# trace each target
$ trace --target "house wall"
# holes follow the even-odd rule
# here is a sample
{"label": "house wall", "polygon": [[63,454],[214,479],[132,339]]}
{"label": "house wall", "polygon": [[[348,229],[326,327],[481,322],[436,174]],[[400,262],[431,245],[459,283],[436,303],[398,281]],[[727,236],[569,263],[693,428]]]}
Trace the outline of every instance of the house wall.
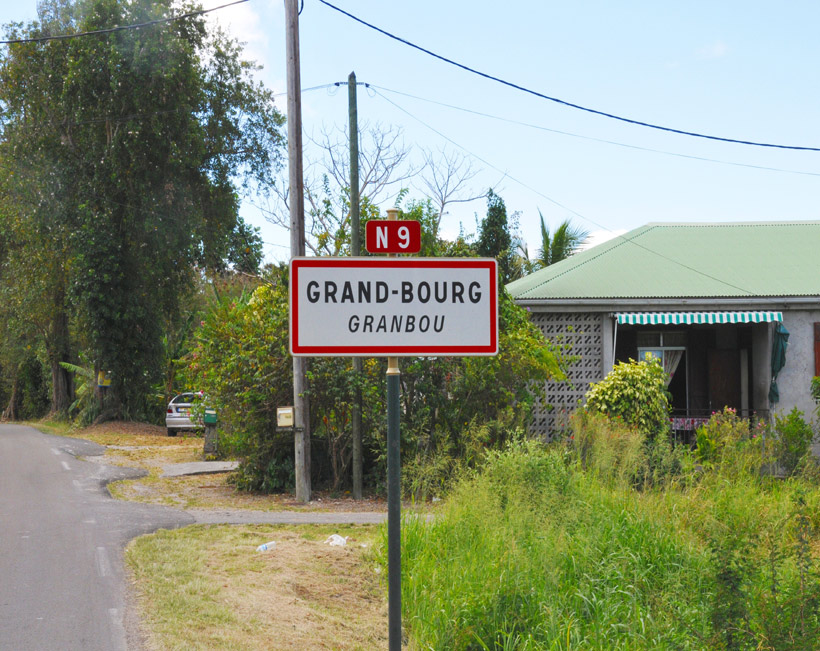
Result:
{"label": "house wall", "polygon": [[773,406],[776,413],[785,414],[795,407],[804,412],[806,420],[814,419],[816,406],[810,394],[810,380],[815,375],[814,344],[814,323],[820,322],[820,310],[791,310],[783,312],[783,324],[790,334],[786,354],[786,364],[777,377],[777,381],[782,401]]}

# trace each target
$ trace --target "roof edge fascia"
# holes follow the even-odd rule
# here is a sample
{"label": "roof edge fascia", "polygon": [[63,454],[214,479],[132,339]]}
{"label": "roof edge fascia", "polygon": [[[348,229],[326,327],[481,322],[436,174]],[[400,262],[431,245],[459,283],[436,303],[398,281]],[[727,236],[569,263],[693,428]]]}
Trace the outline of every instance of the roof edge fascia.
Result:
{"label": "roof edge fascia", "polygon": [[769,226],[808,225],[820,225],[820,221],[816,220],[791,220],[787,221],[748,221],[726,222],[648,222],[645,226],[662,227],[668,226],[673,227],[707,227],[711,226],[720,227],[728,227],[737,226],[741,227],[754,226]]}
{"label": "roof edge fascia", "polygon": [[771,310],[820,308],[820,296],[806,297],[793,297],[718,298],[654,299],[561,299],[557,300],[543,299],[525,299],[515,300],[516,304],[537,312],[555,312],[578,311],[607,312],[624,311],[642,312],[661,311],[709,311],[758,310],[762,309]]}

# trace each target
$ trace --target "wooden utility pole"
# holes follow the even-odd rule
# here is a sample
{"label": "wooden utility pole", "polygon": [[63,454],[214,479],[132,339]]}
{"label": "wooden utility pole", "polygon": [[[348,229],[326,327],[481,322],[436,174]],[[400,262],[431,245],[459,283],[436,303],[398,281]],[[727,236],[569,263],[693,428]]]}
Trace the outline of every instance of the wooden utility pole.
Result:
{"label": "wooden utility pole", "polygon": [[[303,171],[302,144],[301,93],[298,15],[298,0],[285,0],[287,76],[287,111],[288,133],[290,233],[291,257],[305,256]],[[307,388],[306,375],[306,358],[293,356],[294,420],[295,489],[296,499],[305,503],[309,502],[311,493],[310,462],[309,405],[305,393]]]}
{"label": "wooden utility pole", "polygon": [[[351,72],[348,78],[349,116],[350,181],[351,256],[359,256],[361,251],[360,226],[358,151],[358,141],[356,79],[355,72]],[[353,361],[354,376],[356,385],[352,414],[352,490],[353,498],[357,500],[362,499],[363,483],[362,436],[361,425],[362,403],[362,396],[360,383],[362,375],[362,359],[354,356]]]}

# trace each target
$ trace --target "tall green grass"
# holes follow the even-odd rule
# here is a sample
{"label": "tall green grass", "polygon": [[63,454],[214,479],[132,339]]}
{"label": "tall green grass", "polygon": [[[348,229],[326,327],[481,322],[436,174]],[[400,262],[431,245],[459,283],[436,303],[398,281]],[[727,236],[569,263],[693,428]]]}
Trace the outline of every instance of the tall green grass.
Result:
{"label": "tall green grass", "polygon": [[[442,650],[565,649],[820,649],[820,584],[816,564],[820,500],[815,483],[802,477],[784,481],[761,476],[760,465],[748,449],[719,467],[704,472],[678,450],[674,465],[658,459],[658,452],[645,453],[646,442],[629,440],[629,432],[602,428],[579,446],[546,448],[532,441],[516,442],[503,451],[489,454],[481,470],[464,477],[456,486],[435,520],[408,519],[403,526],[403,614],[413,648]],[[646,469],[651,466],[677,469],[661,478]]]}
{"label": "tall green grass", "polygon": [[420,649],[570,649],[579,647],[609,649],[666,648],[698,648],[697,634],[706,634],[708,622],[703,614],[709,593],[700,570],[708,560],[701,549],[677,537],[674,528],[645,516],[633,495],[602,489],[600,482],[570,469],[561,451],[545,452],[532,443],[523,443],[490,457],[483,472],[457,486],[440,518],[431,523],[411,519],[404,526],[403,598],[408,626]]}

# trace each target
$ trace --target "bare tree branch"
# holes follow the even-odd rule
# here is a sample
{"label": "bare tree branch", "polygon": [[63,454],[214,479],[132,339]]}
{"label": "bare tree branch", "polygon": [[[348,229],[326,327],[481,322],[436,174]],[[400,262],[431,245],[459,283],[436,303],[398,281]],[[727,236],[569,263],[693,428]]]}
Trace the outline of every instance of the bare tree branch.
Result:
{"label": "bare tree branch", "polygon": [[[347,244],[350,234],[349,146],[347,128],[336,127],[330,130],[323,130],[319,138],[309,137],[308,142],[318,154],[316,158],[306,159],[304,184],[306,215],[306,247],[315,255],[340,255]],[[371,205],[377,205],[386,199],[394,188],[403,184],[417,173],[409,158],[410,150],[405,146],[400,128],[363,124],[360,131],[359,160],[360,197]],[[272,188],[276,204],[265,211],[267,220],[286,229],[290,228],[287,181],[283,181]]]}
{"label": "bare tree branch", "polygon": [[442,149],[436,154],[431,150],[423,149],[424,170],[421,174],[421,182],[426,189],[429,197],[434,203],[438,211],[438,218],[435,225],[435,234],[437,238],[441,220],[445,213],[446,206],[451,203],[465,203],[484,197],[486,193],[475,194],[465,186],[478,174],[479,170],[474,168],[472,160],[459,152]]}

